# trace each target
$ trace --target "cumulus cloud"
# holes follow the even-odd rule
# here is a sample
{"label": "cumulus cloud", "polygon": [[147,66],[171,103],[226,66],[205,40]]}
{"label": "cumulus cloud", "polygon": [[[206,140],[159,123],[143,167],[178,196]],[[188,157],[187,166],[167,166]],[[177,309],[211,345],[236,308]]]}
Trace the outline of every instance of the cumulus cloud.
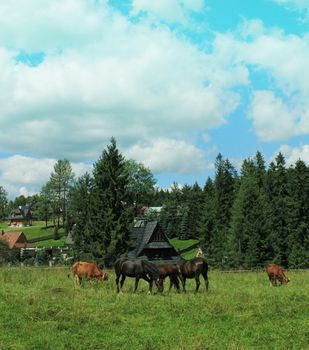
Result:
{"label": "cumulus cloud", "polygon": [[[2,31],[4,45],[0,52],[0,70],[5,73],[0,80],[1,122],[3,126],[0,131],[0,151],[21,152],[35,156],[58,158],[68,157],[73,160],[87,160],[96,158],[111,136],[115,136],[125,146],[131,145],[138,139],[146,140],[155,135],[159,137],[183,136],[190,131],[205,130],[222,125],[228,115],[239,105],[239,94],[231,90],[236,85],[247,81],[246,69],[239,66],[226,70],[226,65],[220,66],[212,56],[201,52],[189,41],[176,35],[166,26],[153,28],[149,23],[133,23],[127,18],[114,12],[104,2],[73,0],[63,0],[58,9],[57,1],[49,0],[46,7],[33,0],[23,0],[17,10],[10,15],[13,1],[0,5],[0,18],[6,18],[4,27],[14,32],[11,38],[15,44],[13,52]],[[34,67],[16,59],[16,50],[30,52],[34,50],[45,52],[44,61]],[[38,23],[34,30],[33,26],[23,31],[11,27],[15,20],[26,28],[29,20]],[[69,30],[75,26],[85,33],[87,40],[79,39]],[[195,4],[183,0],[183,7],[194,10]],[[68,26],[63,38],[61,33],[57,37],[57,30],[64,30]],[[35,35],[45,35],[45,42]],[[49,37],[49,30],[56,34]],[[22,8],[27,12],[22,17]],[[25,35],[26,41],[18,35]],[[27,45],[28,41],[36,46]],[[71,11],[76,8],[76,15]],[[61,15],[58,20],[58,10]]]}
{"label": "cumulus cloud", "polygon": [[300,36],[294,35],[288,35],[277,29],[266,29],[261,21],[249,21],[240,26],[237,32],[228,34],[218,34],[214,44],[215,54],[219,57],[224,56],[227,61],[239,68],[248,69],[250,80],[254,80],[253,75],[263,72],[267,76],[269,81],[267,90],[256,90],[252,83],[252,98],[249,116],[252,120],[257,135],[264,141],[275,141],[287,139],[290,137],[309,133],[309,82],[306,76],[307,64],[309,60],[309,35]]}
{"label": "cumulus cloud", "polygon": [[[27,157],[19,155],[15,155],[10,157],[0,159],[0,183],[8,193],[11,198],[21,195],[28,196],[39,192],[42,186],[49,180],[50,175],[53,170],[56,160],[47,158],[40,158]],[[90,172],[93,166],[83,163],[71,163],[72,169],[76,176],[80,176],[87,171]]]}
{"label": "cumulus cloud", "polygon": [[155,173],[165,172],[186,174],[194,172],[199,172],[206,169],[206,162],[203,151],[183,140],[169,139],[164,139],[162,138],[153,140],[147,143],[140,143],[132,146],[124,152],[127,158],[131,158],[141,162],[151,169]]}
{"label": "cumulus cloud", "polygon": [[285,156],[287,165],[291,165],[295,164],[296,161],[300,159],[303,161],[308,165],[309,163],[309,145],[306,144],[299,147],[294,147],[287,145],[282,145],[279,150],[284,156]]}

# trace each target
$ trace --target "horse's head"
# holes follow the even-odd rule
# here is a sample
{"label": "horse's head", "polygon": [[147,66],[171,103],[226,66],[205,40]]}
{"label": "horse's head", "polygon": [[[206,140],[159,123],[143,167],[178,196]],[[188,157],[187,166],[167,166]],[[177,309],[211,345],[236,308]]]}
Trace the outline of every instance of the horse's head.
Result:
{"label": "horse's head", "polygon": [[159,293],[162,293],[164,288],[163,281],[163,280],[160,276],[156,278],[155,279],[155,283],[157,287]]}
{"label": "horse's head", "polygon": [[288,284],[286,283],[290,282],[289,278],[288,278],[285,276],[284,276],[281,281],[281,284]]}

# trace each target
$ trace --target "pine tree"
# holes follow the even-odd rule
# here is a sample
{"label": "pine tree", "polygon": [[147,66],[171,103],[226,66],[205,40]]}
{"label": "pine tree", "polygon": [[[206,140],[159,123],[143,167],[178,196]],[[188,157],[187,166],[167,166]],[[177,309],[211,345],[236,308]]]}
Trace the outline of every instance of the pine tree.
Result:
{"label": "pine tree", "polygon": [[69,214],[75,224],[74,225],[72,231],[72,236],[74,243],[74,251],[77,258],[79,258],[81,252],[91,253],[92,232],[90,227],[91,209],[91,198],[93,187],[93,180],[90,174],[86,172],[86,173],[77,180],[75,186],[70,190],[69,195]]}
{"label": "pine tree", "polygon": [[288,263],[288,247],[287,243],[288,239],[288,203],[287,180],[287,172],[285,166],[285,160],[283,155],[280,152],[275,159],[275,163],[271,163],[267,172],[266,181],[266,189],[268,204],[266,211],[267,220],[266,225],[268,233],[267,241],[268,241],[267,245],[269,249],[270,257],[272,261],[286,267]]}
{"label": "pine tree", "polygon": [[225,161],[220,153],[216,159],[215,165],[216,169],[216,174],[214,184],[214,202],[215,220],[214,231],[211,248],[214,260],[216,264],[222,267],[225,264],[227,247],[226,246],[231,215],[231,211],[237,186],[237,173],[227,158]]}
{"label": "pine tree", "polygon": [[129,185],[129,175],[126,168],[125,160],[117,148],[116,141],[113,137],[110,143],[104,151],[99,159],[95,164],[93,173],[94,181],[94,187],[91,198],[91,221],[90,223],[92,236],[91,251],[96,258],[100,258],[106,254],[113,255],[122,255],[126,250],[129,243],[129,235],[133,220],[133,209],[132,196],[128,189]]}
{"label": "pine tree", "polygon": [[289,234],[288,239],[288,249],[289,255],[288,257],[289,267],[296,268],[305,268],[309,267],[309,173],[308,169],[303,161],[299,160],[296,163],[294,168],[290,168],[288,172],[288,186],[289,200],[288,204],[289,210],[288,220],[289,218],[288,227]]}
{"label": "pine tree", "polygon": [[211,252],[212,242],[214,233],[215,221],[214,198],[214,185],[212,179],[208,177],[203,190],[203,202],[201,205],[201,214],[197,224],[198,228],[198,235],[200,239],[204,240],[204,243],[208,256]]}

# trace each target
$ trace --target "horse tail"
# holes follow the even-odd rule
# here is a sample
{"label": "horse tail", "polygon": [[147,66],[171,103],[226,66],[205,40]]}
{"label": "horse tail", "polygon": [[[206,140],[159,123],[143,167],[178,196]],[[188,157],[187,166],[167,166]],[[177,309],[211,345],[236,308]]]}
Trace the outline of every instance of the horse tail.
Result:
{"label": "horse tail", "polygon": [[120,257],[118,258],[117,258],[114,265],[114,269],[116,274],[120,274],[121,270],[122,263],[126,260],[128,259],[124,257]]}
{"label": "horse tail", "polygon": [[160,276],[160,272],[159,271],[154,264],[151,263],[145,260],[142,260],[142,264],[144,267],[146,271],[146,272],[150,274],[152,278],[158,278]]}

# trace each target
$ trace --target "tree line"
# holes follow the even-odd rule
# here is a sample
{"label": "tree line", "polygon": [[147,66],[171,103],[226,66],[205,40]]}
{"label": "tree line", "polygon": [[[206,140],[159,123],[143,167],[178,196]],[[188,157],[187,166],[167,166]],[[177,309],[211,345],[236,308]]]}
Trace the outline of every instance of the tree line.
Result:
{"label": "tree line", "polygon": [[[200,240],[202,246],[211,265],[223,268],[239,267],[248,268],[263,266],[269,262],[275,262],[284,266],[304,268],[309,266],[309,168],[302,160],[298,160],[293,166],[287,167],[284,157],[281,153],[267,167],[261,153],[257,152],[255,156],[244,160],[239,174],[231,163],[220,154],[216,157],[214,178],[208,178],[202,188],[197,184],[181,186],[174,183],[169,190],[158,189],[151,171],[142,164],[124,158],[117,148],[116,140],[112,138],[110,143],[94,165],[92,173],[87,173],[76,179],[68,160],[58,160],[48,182],[43,186],[40,194],[29,198],[16,197],[15,201],[30,200],[35,203],[35,216],[47,223],[52,221],[55,231],[55,239],[60,226],[73,233],[74,249],[77,258],[85,254],[92,259],[99,260],[107,256],[124,254],[130,243],[130,231],[137,216],[141,215],[139,209],[143,206],[162,206],[161,214],[156,216],[167,235],[171,238]],[[4,213],[8,208],[8,202],[5,203],[5,191],[0,185],[0,213]],[[151,220],[154,214],[149,213],[146,218]]]}

